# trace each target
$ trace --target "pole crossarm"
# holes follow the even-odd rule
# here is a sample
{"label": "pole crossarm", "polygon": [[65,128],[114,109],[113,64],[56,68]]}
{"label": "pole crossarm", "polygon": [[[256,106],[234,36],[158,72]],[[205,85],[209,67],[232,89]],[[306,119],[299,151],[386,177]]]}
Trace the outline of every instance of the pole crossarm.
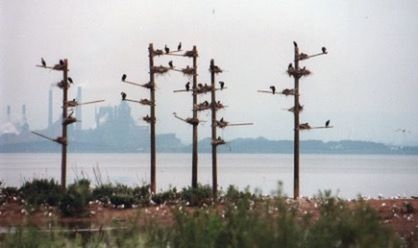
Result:
{"label": "pole crossarm", "polygon": [[126,81],[121,81],[124,83],[132,85],[141,87],[149,89],[151,88],[151,84],[148,82],[149,83],[145,83],[141,84],[125,80]]}
{"label": "pole crossarm", "polygon": [[293,89],[284,89],[284,90],[276,92],[277,91],[273,92],[272,90],[257,90],[257,92],[261,93],[265,93],[275,95],[283,95],[287,96],[292,95],[294,96],[295,94]]}
{"label": "pole crossarm", "polygon": [[183,118],[179,116],[174,112],[173,114],[175,118],[176,118],[189,124],[193,125],[197,125],[201,122],[205,122],[206,121],[202,121],[196,118]]}
{"label": "pole crossarm", "polygon": [[105,102],[105,100],[97,100],[86,102],[78,103],[74,98],[73,100],[67,101],[66,107],[75,107],[83,105],[93,104],[96,103]]}
{"label": "pole crossarm", "polygon": [[65,141],[62,137],[52,138],[40,133],[33,131],[30,132],[36,135],[51,141],[55,142],[59,144],[61,144],[65,143]]}
{"label": "pole crossarm", "polygon": [[[34,66],[47,69],[59,71],[63,71],[64,69],[62,65],[58,64],[57,63],[56,65],[52,67],[50,66],[36,65]],[[66,70],[69,71],[69,69]]]}

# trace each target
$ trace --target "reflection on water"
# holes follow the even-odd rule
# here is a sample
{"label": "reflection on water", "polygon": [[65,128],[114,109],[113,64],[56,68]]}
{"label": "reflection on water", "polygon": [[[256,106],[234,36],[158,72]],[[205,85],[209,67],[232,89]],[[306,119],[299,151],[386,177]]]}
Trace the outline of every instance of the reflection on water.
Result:
{"label": "reflection on water", "polygon": [[[355,197],[358,193],[374,196],[381,194],[386,197],[401,195],[418,195],[418,156],[368,155],[301,155],[301,195],[314,195],[320,190],[330,189],[344,197]],[[218,183],[224,190],[230,183],[244,189],[247,185],[253,189],[257,188],[268,194],[277,188],[277,182],[282,181],[284,185],[284,192],[291,196],[293,181],[293,156],[278,154],[219,154]],[[149,154],[69,154],[68,182],[72,182],[75,178],[86,177],[94,183],[101,179],[102,183],[110,182],[131,185],[143,184],[149,182]],[[59,181],[60,175],[60,154],[0,154],[0,179],[10,186],[20,186],[26,179],[52,177]],[[167,189],[171,185],[180,188],[190,185],[191,180],[191,154],[157,154],[157,189]],[[199,182],[203,184],[211,184],[211,154],[199,154]],[[95,167],[96,173],[92,172]]]}

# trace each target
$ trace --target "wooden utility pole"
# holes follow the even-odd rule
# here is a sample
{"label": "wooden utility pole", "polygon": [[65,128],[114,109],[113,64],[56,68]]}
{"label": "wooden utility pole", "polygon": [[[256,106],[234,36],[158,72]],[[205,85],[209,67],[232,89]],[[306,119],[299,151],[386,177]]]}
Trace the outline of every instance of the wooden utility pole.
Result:
{"label": "wooden utility pole", "polygon": [[214,59],[211,59],[210,64],[209,70],[211,74],[211,84],[210,88],[211,96],[211,101],[210,105],[211,113],[211,135],[212,157],[212,187],[213,199],[216,200],[217,198],[217,189],[218,185],[217,174],[217,146],[226,144],[222,138],[217,136],[217,128],[224,128],[228,126],[238,126],[251,125],[254,123],[230,123],[226,121],[222,118],[219,120],[217,120],[217,110],[226,107],[219,101],[217,101],[216,94],[216,90],[222,90],[226,89],[223,81],[219,81],[220,88],[216,88],[215,78],[216,74],[224,72],[219,66],[215,65]]}
{"label": "wooden utility pole", "polygon": [[154,65],[154,52],[153,45],[151,42],[148,49],[149,51],[149,68],[150,80],[149,85],[150,83],[150,99],[151,103],[150,108],[150,150],[150,170],[151,192],[154,193],[156,192],[156,150],[155,123],[156,125],[155,108],[156,104],[155,99],[155,90],[154,69],[153,71]]}
{"label": "wooden utility pole", "polygon": [[[294,184],[293,189],[294,195],[294,199],[297,199],[299,196],[299,150],[300,146],[299,141],[300,141],[299,134],[299,115],[300,111],[299,106],[300,106],[299,101],[299,83],[300,75],[295,74],[294,77],[294,93],[295,91],[294,100]],[[298,71],[299,69],[299,51],[298,47],[296,43],[294,43],[294,58],[295,70]]]}
{"label": "wooden utility pole", "polygon": [[[178,50],[170,51],[169,47],[165,46],[164,50],[160,49],[154,49],[153,45],[151,42],[148,47],[149,57],[149,70],[150,78],[149,83],[141,84],[126,80],[128,75],[122,74],[122,82],[129,84],[146,88],[150,90],[150,99],[143,99],[139,100],[127,99],[126,93],[122,92],[122,101],[128,101],[150,106],[150,115],[145,116],[143,120],[150,124],[150,189],[152,193],[156,193],[156,118],[155,109],[156,105],[155,88],[156,90],[155,74],[164,74],[171,70],[181,72],[188,75],[193,75],[193,84],[196,85],[197,78],[196,73],[191,71],[193,68],[188,67],[181,70],[174,67],[173,61],[169,61],[169,67],[163,66],[154,66],[154,56],[178,56],[193,57],[194,71],[196,71],[196,60],[197,54],[196,47],[194,47],[193,51],[188,51],[182,55],[177,53],[181,52],[181,50],[181,41],[177,49]],[[197,165],[197,155],[195,160]],[[197,136],[197,129],[196,131],[196,138]]]}
{"label": "wooden utility pole", "polygon": [[61,144],[62,148],[61,167],[61,185],[62,189],[66,189],[66,182],[67,160],[67,146],[68,142],[67,135],[67,126],[68,124],[64,121],[67,120],[68,114],[68,108],[67,104],[68,100],[68,60],[64,58],[63,63],[63,88],[62,87],[63,93],[63,105],[62,110],[63,108],[62,123],[62,139]]}
{"label": "wooden utility pole", "polygon": [[99,100],[82,103],[80,103],[75,100],[68,101],[68,91],[70,84],[68,83],[73,83],[73,81],[68,75],[68,59],[63,59],[59,60],[59,63],[53,66],[47,66],[45,61],[42,57],[41,64],[35,66],[46,69],[61,71],[63,72],[63,79],[56,85],[63,91],[62,110],[63,108],[62,119],[62,135],[54,139],[42,134],[33,131],[31,132],[41,137],[57,143],[61,145],[61,186],[64,191],[66,187],[67,161],[67,152],[68,140],[67,126],[74,123],[79,120],[72,116],[73,112],[68,115],[68,108],[73,108],[81,105],[102,102],[105,100]]}
{"label": "wooden utility pole", "polygon": [[278,94],[288,96],[294,96],[294,106],[286,110],[293,112],[294,118],[294,176],[293,195],[294,199],[299,198],[300,186],[300,166],[300,138],[299,134],[300,130],[305,130],[325,128],[331,128],[334,126],[329,126],[330,121],[329,120],[325,122],[325,126],[316,127],[312,127],[307,123],[300,124],[299,115],[303,108],[299,101],[299,81],[302,76],[310,75],[310,71],[306,69],[306,67],[300,68],[299,61],[308,59],[314,57],[327,54],[327,51],[325,47],[322,47],[322,52],[311,55],[300,53],[297,43],[293,41],[294,47],[294,64],[290,63],[287,70],[288,75],[294,77],[294,89],[284,89],[281,91],[276,91],[276,87],[274,85],[270,86],[271,91],[262,90],[258,90],[258,92],[265,93],[274,94],[272,95]]}
{"label": "wooden utility pole", "polygon": [[212,184],[213,198],[216,199],[217,197],[217,184],[218,186],[217,179],[217,145],[215,141],[216,139],[217,141],[217,133],[216,112],[216,94],[215,75],[215,71],[211,68],[214,68],[215,64],[213,58],[210,62],[211,84],[211,124],[212,156]]}
{"label": "wooden utility pole", "polygon": [[[193,124],[193,135],[192,140],[193,138],[192,151],[192,188],[197,188],[198,184],[198,126],[199,122],[197,122]],[[193,46],[193,72],[194,70],[193,77],[192,87],[193,91],[193,119],[197,119],[198,118],[197,114],[197,110],[195,106],[197,105],[197,55],[198,57],[196,46]]]}

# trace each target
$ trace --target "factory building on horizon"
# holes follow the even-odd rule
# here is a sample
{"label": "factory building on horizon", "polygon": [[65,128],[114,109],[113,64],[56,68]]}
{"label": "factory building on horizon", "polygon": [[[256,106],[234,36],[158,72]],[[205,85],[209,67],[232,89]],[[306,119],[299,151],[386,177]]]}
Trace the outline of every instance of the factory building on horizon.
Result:
{"label": "factory building on horizon", "polygon": [[[95,112],[96,128],[83,130],[81,122],[68,126],[69,140],[69,150],[79,152],[128,152],[149,151],[149,125],[138,125],[131,115],[131,107],[124,100],[119,105],[98,107]],[[30,129],[26,115],[26,105],[22,105],[22,115],[19,121],[12,122],[11,117],[12,111],[10,106],[7,106],[7,119],[6,123],[0,125],[0,152],[59,152],[59,145],[54,142],[42,138],[33,134]],[[53,111],[53,97],[52,90],[49,90],[48,101],[48,111],[47,128],[40,130],[35,131],[54,139],[61,135],[61,116],[54,122]],[[170,151],[182,146],[181,141],[172,134],[163,134],[158,135],[159,145],[159,150],[166,151]],[[82,116],[82,108],[79,106],[75,108],[75,115],[77,120],[81,120]],[[82,102],[82,90],[80,86],[77,90],[77,101]]]}

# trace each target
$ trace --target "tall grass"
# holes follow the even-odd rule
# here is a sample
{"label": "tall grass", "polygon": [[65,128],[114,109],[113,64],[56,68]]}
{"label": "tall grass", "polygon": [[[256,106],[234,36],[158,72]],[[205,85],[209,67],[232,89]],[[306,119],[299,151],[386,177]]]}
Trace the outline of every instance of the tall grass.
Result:
{"label": "tall grass", "polygon": [[393,230],[381,225],[377,213],[364,202],[360,201],[352,208],[345,203],[327,192],[319,194],[318,199],[320,203],[320,216],[315,220],[311,215],[298,212],[297,202],[293,202],[279,196],[272,200],[260,201],[255,201],[249,197],[240,198],[235,201],[226,201],[224,209],[215,208],[197,209],[193,211],[188,211],[181,208],[175,210],[175,223],[169,227],[164,226],[154,227],[147,233],[148,245],[162,247],[266,247],[401,247],[400,239],[394,234]]}
{"label": "tall grass", "polygon": [[[196,189],[186,188],[179,192],[174,188],[153,196],[149,194],[148,187],[129,188],[122,185],[105,185],[92,190],[88,180],[81,180],[69,186],[67,191],[62,194],[59,206],[64,215],[83,216],[88,201],[97,198],[107,201],[116,201],[125,202],[132,198],[135,202],[152,198],[160,204],[167,203],[172,204],[171,208],[173,220],[167,224],[151,218],[148,223],[139,226],[138,219],[142,216],[137,216],[123,226],[114,226],[114,230],[101,230],[84,235],[74,232],[40,231],[34,227],[18,228],[0,236],[0,247],[191,247],[195,248],[204,247],[338,247],[403,247],[401,241],[391,228],[382,225],[377,212],[360,199],[350,204],[334,196],[329,192],[319,193],[315,200],[318,205],[319,214],[315,215],[300,210],[299,201],[294,201],[283,196],[279,187],[277,195],[267,198],[246,191],[242,192],[232,186],[215,201],[210,200],[210,187],[200,186]],[[36,182],[30,187],[26,184],[25,188],[56,188],[48,183],[41,187]],[[111,198],[118,195],[121,197],[116,200]],[[39,197],[41,203],[47,198]],[[37,192],[35,189],[27,192]]]}

